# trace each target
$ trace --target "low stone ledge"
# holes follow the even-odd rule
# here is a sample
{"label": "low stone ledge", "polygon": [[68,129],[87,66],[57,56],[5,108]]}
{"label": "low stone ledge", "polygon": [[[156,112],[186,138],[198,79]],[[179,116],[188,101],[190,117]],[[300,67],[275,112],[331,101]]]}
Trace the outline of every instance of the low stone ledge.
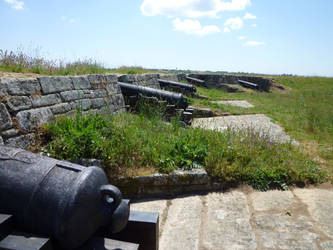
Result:
{"label": "low stone ledge", "polygon": [[189,171],[177,170],[169,174],[153,174],[148,176],[130,177],[125,178],[125,177],[120,178],[111,180],[111,184],[118,186],[122,192],[126,197],[133,198],[144,198],[160,196],[171,196],[188,193],[197,192],[204,192],[218,190],[224,186],[220,183],[216,183],[210,178],[205,170],[200,168],[201,169],[194,169]]}
{"label": "low stone ledge", "polygon": [[192,109],[193,111],[193,117],[195,118],[199,118],[214,117],[215,115],[214,113],[211,109],[207,108],[201,108],[190,106],[189,105],[188,109]]}

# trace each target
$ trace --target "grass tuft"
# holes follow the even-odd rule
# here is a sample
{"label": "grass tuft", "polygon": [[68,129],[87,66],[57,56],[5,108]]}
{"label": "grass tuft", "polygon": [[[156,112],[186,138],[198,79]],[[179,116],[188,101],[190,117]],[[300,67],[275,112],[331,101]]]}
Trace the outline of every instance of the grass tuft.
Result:
{"label": "grass tuft", "polygon": [[44,58],[41,54],[40,49],[36,49],[31,53],[27,53],[20,49],[16,51],[0,50],[0,71],[4,72],[27,73],[32,73],[44,75],[72,75],[95,74],[113,73],[124,74],[138,74],[149,73],[151,72],[156,73],[156,71],[144,69],[143,67],[137,66],[131,67],[123,66],[118,68],[112,69],[108,69],[101,63],[95,60],[91,59],[76,60],[75,62],[67,62],[64,60],[48,60]]}

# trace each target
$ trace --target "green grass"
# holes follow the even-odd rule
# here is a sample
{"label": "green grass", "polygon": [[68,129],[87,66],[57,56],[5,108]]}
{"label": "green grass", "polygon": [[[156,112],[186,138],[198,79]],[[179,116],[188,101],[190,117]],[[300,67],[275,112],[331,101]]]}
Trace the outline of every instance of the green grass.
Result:
{"label": "green grass", "polygon": [[263,190],[270,188],[284,188],[292,184],[298,184],[319,183],[325,180],[325,173],[320,169],[319,164],[297,149],[288,144],[278,144],[271,141],[265,136],[260,136],[253,132],[246,134],[237,134],[231,131],[221,133],[214,131],[207,131],[199,128],[181,127],[175,117],[169,125],[161,119],[161,115],[143,113],[136,114],[125,113],[113,116],[89,115],[83,115],[79,112],[73,117],[64,117],[52,124],[46,125],[44,137],[48,143],[44,146],[44,151],[57,158],[69,160],[74,160],[82,158],[95,158],[102,159],[104,169],[110,178],[122,176],[136,175],[141,173],[154,172],[167,173],[178,168],[187,169],[203,166],[211,176],[228,185],[247,183],[258,189]]}
{"label": "green grass", "polygon": [[290,76],[286,77],[274,77],[274,81],[285,86],[289,89],[284,91],[275,90],[271,93],[260,93],[252,91],[248,93],[227,93],[221,90],[211,90],[198,87],[199,94],[207,96],[211,100],[246,100],[255,105],[254,108],[247,109],[221,105],[213,104],[205,100],[192,100],[194,105],[213,108],[216,112],[228,112],[232,114],[241,114],[262,113],[266,114],[283,127],[288,134],[303,143],[304,150],[310,153],[313,158],[320,158],[324,161],[323,163],[330,171],[333,177],[333,78],[315,77],[294,77]]}
{"label": "green grass", "polygon": [[120,74],[136,74],[153,73],[157,73],[157,71],[145,69],[139,66],[129,67],[123,66],[118,68],[110,69],[106,68],[103,64],[95,60],[90,59],[78,60],[74,62],[67,62],[63,60],[48,60],[41,56],[39,50],[35,51],[32,55],[21,50],[15,51],[0,50],[0,71],[4,72],[27,73],[32,73],[44,75],[72,75],[95,74],[115,73]]}

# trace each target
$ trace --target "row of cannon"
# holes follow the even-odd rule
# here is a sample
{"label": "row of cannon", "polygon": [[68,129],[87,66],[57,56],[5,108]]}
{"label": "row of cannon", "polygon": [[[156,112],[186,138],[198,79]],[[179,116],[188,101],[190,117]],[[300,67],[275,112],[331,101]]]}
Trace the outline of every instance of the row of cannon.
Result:
{"label": "row of cannon", "polygon": [[[176,109],[185,109],[189,106],[188,100],[184,95],[192,96],[196,94],[196,88],[194,85],[172,81],[160,79],[158,79],[158,83],[159,83],[162,89],[159,89],[142,86],[132,84],[123,82],[118,82],[119,87],[120,86],[122,93],[125,97],[129,97],[137,101],[140,97],[155,98],[166,102],[170,105],[174,105]],[[187,80],[191,82],[201,83],[202,81],[198,79],[187,77]]]}

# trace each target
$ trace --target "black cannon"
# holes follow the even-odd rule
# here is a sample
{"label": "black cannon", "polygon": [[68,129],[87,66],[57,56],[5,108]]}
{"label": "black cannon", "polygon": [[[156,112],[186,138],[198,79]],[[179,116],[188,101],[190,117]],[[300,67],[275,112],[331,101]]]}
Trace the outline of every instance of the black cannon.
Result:
{"label": "black cannon", "polygon": [[203,86],[205,83],[205,81],[195,78],[187,76],[186,79],[189,83],[197,84],[198,85]]}
{"label": "black cannon", "polygon": [[70,249],[78,247],[87,240],[101,227],[107,227],[110,233],[118,232],[126,226],[129,216],[129,205],[122,200],[122,195],[118,188],[108,184],[107,178],[103,170],[97,167],[85,167],[35,154],[19,149],[0,146],[0,214],[9,214],[13,215],[16,227],[30,233],[43,235],[53,238],[61,247]]}
{"label": "black cannon", "polygon": [[168,87],[178,89],[183,89],[188,93],[195,93],[196,91],[196,90],[195,86],[191,85],[192,84],[188,84],[177,82],[171,81],[160,79],[157,80],[162,88]]}
{"label": "black cannon", "polygon": [[254,89],[258,89],[258,84],[253,83],[246,81],[238,79],[239,84],[243,86],[244,87]]}
{"label": "black cannon", "polygon": [[188,105],[188,102],[186,98],[181,94],[152,88],[134,85],[129,83],[117,82],[120,87],[123,95],[128,96],[137,96],[141,95],[147,97],[155,97],[161,100],[167,101],[168,104],[172,104],[177,106],[175,107],[179,108],[186,109]]}

